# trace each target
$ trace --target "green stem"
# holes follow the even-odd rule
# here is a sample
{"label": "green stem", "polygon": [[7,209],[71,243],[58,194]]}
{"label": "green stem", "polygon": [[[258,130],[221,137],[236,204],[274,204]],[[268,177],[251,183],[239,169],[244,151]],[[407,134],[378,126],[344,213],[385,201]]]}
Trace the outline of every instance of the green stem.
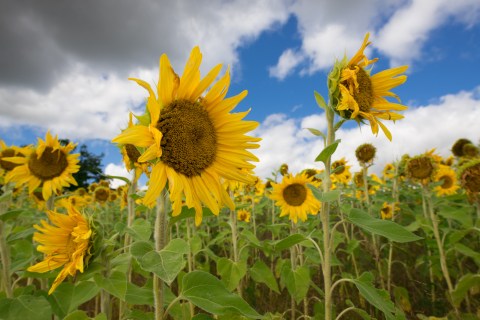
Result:
{"label": "green stem", "polygon": [[[12,286],[11,282],[10,271],[10,258],[8,249],[6,243],[6,238],[4,228],[4,222],[0,219],[0,256],[2,264],[2,275],[3,283],[5,290],[7,298],[13,298]],[[3,211],[3,205],[1,210]]]}
{"label": "green stem", "polygon": [[[157,200],[157,206],[156,215],[154,236],[155,242],[155,248],[157,252],[161,251],[165,246],[165,241],[166,211],[166,201],[167,195],[166,190],[163,190]],[[153,277],[153,289],[155,309],[155,320],[162,320],[164,316],[164,283],[158,276],[154,274]]]}
{"label": "green stem", "polygon": [[425,197],[430,220],[431,220],[433,229],[434,236],[436,241],[439,252],[440,258],[440,264],[443,275],[447,284],[449,295],[449,300],[453,307],[457,316],[459,315],[459,310],[454,304],[452,298],[452,294],[454,290],[453,286],[448,269],[446,257],[439,229],[439,223],[437,218],[434,212],[430,193],[426,186],[423,186],[423,193]]}
{"label": "green stem", "polygon": [[[188,271],[191,272],[194,270],[194,262],[193,255],[191,250],[190,249],[187,255]],[[186,219],[186,222],[187,238],[189,244],[191,249],[191,241],[192,237],[191,234],[191,230],[190,219]],[[194,306],[190,301],[189,303],[190,317],[192,317],[193,319],[194,313]]]}

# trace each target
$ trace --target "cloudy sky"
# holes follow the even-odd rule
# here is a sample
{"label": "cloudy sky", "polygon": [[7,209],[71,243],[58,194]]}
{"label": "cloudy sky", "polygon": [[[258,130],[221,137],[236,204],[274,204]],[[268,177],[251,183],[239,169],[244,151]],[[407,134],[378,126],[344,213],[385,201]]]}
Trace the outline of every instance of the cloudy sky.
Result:
{"label": "cloudy sky", "polygon": [[159,55],[168,54],[175,70],[180,74],[192,47],[199,45],[203,54],[202,75],[219,62],[231,67],[233,78],[228,97],[247,89],[249,93],[235,111],[252,110],[247,119],[261,123],[254,134],[263,138],[257,154],[260,159],[255,173],[265,178],[283,163],[288,163],[293,172],[317,165],[313,160],[321,150],[322,143],[304,128],[325,129],[324,113],[315,105],[314,90],[326,96],[326,77],[335,59],[353,55],[360,45],[366,32],[370,32],[372,44],[368,52],[370,57],[379,57],[373,73],[392,66],[409,64],[408,82],[394,90],[409,108],[403,120],[387,124],[394,136],[391,143],[383,135],[373,136],[368,126],[346,125],[337,134],[342,141],[335,157],[346,157],[355,168],[354,149],[368,141],[377,147],[378,154],[374,170],[381,171],[384,164],[406,153],[414,155],[435,147],[441,155],[448,156],[451,145],[459,138],[467,138],[477,143],[480,138],[480,32],[480,0],[346,0],[332,1],[254,0],[166,1],[86,0],[82,1],[26,0],[16,1],[0,0],[0,138],[8,144],[20,145],[33,143],[49,129],[60,137],[87,144],[91,152],[104,154],[104,170],[110,174],[122,174],[124,170],[118,150],[110,141],[127,124],[129,111],[141,113],[146,92],[127,78],[138,77],[152,83],[157,79]]}

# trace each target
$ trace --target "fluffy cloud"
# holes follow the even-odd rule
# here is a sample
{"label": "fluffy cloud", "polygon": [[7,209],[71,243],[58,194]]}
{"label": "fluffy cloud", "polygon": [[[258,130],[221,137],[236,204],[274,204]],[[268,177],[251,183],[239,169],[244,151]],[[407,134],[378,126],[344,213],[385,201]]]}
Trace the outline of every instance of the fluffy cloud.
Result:
{"label": "fluffy cloud", "polygon": [[[334,156],[335,160],[345,156],[354,171],[359,169],[355,156],[355,148],[364,143],[372,143],[377,149],[376,160],[372,170],[377,173],[381,172],[386,163],[399,160],[403,154],[417,155],[435,147],[437,153],[445,157],[450,155],[450,148],[457,139],[466,138],[477,143],[480,138],[480,127],[477,122],[480,117],[480,86],[471,92],[463,91],[456,94],[445,95],[436,102],[428,105],[411,108],[404,113],[405,118],[395,123],[390,122],[386,123],[393,135],[392,143],[381,133],[376,138],[371,132],[368,126],[339,129],[336,138],[342,140]],[[256,174],[262,177],[269,177],[272,171],[279,168],[282,163],[288,163],[291,172],[298,172],[306,168],[316,167],[320,169],[322,165],[313,161],[323,148],[322,138],[313,136],[304,128],[314,128],[325,131],[326,125],[323,114],[310,116],[300,119],[292,119],[280,114],[275,114],[267,118],[256,131],[257,135],[263,138],[260,148],[255,152],[260,161],[256,169]]]}
{"label": "fluffy cloud", "polygon": [[281,80],[285,79],[289,74],[293,72],[293,70],[298,64],[302,62],[303,58],[302,55],[295,52],[291,49],[286,49],[288,50],[284,51],[280,57],[277,65],[269,68],[269,75],[278,79]]}
{"label": "fluffy cloud", "polygon": [[[105,166],[104,172],[106,175],[115,176],[126,177],[124,178],[131,179],[133,175],[129,173],[123,164],[118,164],[110,163]],[[110,184],[111,188],[115,189],[119,187],[126,184],[123,180],[119,179],[112,179],[111,181],[110,179]]]}
{"label": "fluffy cloud", "polygon": [[126,79],[131,76],[137,76],[154,84],[157,80],[158,58],[161,53],[167,53],[172,61],[172,66],[180,73],[192,47],[199,44],[204,56],[202,67],[203,74],[219,62],[232,65],[233,69],[238,69],[238,49],[275,25],[284,23],[288,17],[288,0],[279,1],[273,0],[254,1],[247,5],[242,1],[212,0],[206,6],[203,2],[189,1],[167,1],[141,0],[133,2],[125,0],[87,0],[82,3],[26,0],[5,2],[0,13],[0,41],[2,45],[0,52],[0,105],[1,114],[0,127],[4,129],[21,125],[33,126],[44,130],[48,128],[64,137],[72,139],[111,139],[127,122],[126,112],[138,110],[146,95],[144,90]]}

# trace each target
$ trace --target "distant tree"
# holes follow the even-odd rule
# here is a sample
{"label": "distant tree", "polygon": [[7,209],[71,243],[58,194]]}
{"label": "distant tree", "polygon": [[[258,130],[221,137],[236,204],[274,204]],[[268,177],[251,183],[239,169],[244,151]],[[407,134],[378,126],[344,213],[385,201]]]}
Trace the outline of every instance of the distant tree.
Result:
{"label": "distant tree", "polygon": [[[72,175],[77,182],[77,186],[72,185],[67,189],[71,191],[75,190],[81,187],[86,188],[90,184],[94,182],[98,182],[105,177],[102,171],[101,166],[102,159],[104,156],[104,154],[96,155],[89,152],[87,147],[84,143],[80,147],[80,152],[79,162],[80,168],[78,172]],[[60,143],[63,145],[67,145],[70,141],[67,139],[59,139]],[[75,153],[76,148],[71,152]]]}

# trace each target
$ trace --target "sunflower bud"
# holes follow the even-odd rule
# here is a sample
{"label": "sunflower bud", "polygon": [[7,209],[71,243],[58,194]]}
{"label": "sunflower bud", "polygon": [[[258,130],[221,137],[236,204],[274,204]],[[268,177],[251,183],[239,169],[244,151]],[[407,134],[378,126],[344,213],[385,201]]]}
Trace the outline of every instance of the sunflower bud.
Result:
{"label": "sunflower bud", "polygon": [[376,149],[372,144],[366,143],[364,144],[363,144],[358,147],[357,148],[355,152],[356,157],[360,164],[367,164],[373,162],[376,153]]}
{"label": "sunflower bud", "polygon": [[454,155],[458,157],[460,157],[464,156],[463,146],[467,144],[471,144],[472,143],[470,140],[461,138],[463,139],[461,139],[457,140],[453,145],[451,150]]}
{"label": "sunflower bud", "polygon": [[406,167],[406,171],[409,177],[415,179],[422,180],[431,178],[433,175],[435,170],[433,162],[431,158],[427,156],[419,156],[412,158],[407,162]]}
{"label": "sunflower bud", "polygon": [[288,169],[289,169],[287,164],[282,164],[280,167],[280,173],[283,177],[284,176],[288,174]]}

